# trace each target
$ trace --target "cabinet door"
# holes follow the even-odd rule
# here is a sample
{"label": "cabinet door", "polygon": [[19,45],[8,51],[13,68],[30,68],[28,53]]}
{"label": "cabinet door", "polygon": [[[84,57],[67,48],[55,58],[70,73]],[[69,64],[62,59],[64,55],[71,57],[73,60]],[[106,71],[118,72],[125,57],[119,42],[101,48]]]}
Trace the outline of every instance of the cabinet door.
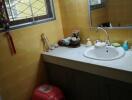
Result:
{"label": "cabinet door", "polygon": [[76,98],[77,96],[76,100],[101,100],[100,97],[99,92],[100,94],[99,85],[99,80],[97,76],[92,75],[88,73],[77,71],[76,71],[74,75],[75,75],[75,84],[76,88],[75,86],[76,92],[76,96],[77,94]]}
{"label": "cabinet door", "polygon": [[107,91],[107,95],[109,98],[109,100],[132,100],[132,85],[130,84],[125,83],[118,81],[112,80],[108,79],[110,80],[106,79],[104,83],[105,83],[105,86]]}
{"label": "cabinet door", "polygon": [[100,76],[94,75],[87,73],[79,71],[73,70],[60,66],[52,64],[47,63],[46,65],[48,77],[50,83],[57,86],[61,88],[65,95],[66,99],[67,100],[132,100],[132,84],[129,84],[122,82],[111,79],[105,78]]}
{"label": "cabinet door", "polygon": [[47,71],[48,79],[50,83],[59,87],[63,91],[66,98],[66,100],[75,100],[74,96],[75,98],[74,84],[73,71],[67,68],[65,68],[61,66],[50,64],[47,63],[46,65]]}

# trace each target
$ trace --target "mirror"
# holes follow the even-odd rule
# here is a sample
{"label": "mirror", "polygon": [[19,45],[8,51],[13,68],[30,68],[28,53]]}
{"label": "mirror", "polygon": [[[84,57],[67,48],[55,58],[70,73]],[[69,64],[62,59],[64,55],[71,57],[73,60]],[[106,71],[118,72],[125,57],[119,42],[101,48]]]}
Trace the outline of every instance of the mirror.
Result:
{"label": "mirror", "polygon": [[89,0],[90,14],[91,26],[94,27],[131,27],[132,29],[132,0]]}

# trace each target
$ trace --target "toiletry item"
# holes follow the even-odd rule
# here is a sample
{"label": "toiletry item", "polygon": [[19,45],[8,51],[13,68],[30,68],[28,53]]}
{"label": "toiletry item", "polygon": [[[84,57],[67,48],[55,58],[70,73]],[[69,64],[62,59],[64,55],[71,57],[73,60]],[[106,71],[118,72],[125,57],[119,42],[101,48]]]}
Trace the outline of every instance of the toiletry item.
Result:
{"label": "toiletry item", "polygon": [[118,43],[112,43],[112,46],[116,47],[120,47],[121,45]]}
{"label": "toiletry item", "polygon": [[105,47],[106,46],[106,42],[97,42],[97,44],[96,42],[94,46],[97,48]]}
{"label": "toiletry item", "polygon": [[87,47],[92,46],[92,43],[90,39],[91,38],[87,38],[87,41],[86,46],[89,46]]}
{"label": "toiletry item", "polygon": [[125,40],[122,47],[125,48],[123,49],[127,51],[129,48],[127,39],[126,42]]}

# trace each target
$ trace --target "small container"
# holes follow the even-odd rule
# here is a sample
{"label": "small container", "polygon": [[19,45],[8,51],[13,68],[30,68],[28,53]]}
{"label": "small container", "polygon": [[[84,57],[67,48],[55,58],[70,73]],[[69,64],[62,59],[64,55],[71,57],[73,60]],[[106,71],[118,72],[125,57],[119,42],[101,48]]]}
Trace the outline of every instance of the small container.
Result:
{"label": "small container", "polygon": [[124,41],[123,46],[122,46],[126,52],[129,48],[128,43],[128,41]]}
{"label": "small container", "polygon": [[87,47],[92,46],[92,43],[89,37],[87,40],[86,46],[89,46]]}

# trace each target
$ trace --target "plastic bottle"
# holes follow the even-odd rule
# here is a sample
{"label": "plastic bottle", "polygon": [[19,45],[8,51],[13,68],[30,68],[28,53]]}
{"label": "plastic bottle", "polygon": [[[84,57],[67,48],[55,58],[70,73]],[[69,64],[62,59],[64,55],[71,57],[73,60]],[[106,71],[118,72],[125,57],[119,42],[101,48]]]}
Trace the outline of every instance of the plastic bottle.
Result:
{"label": "plastic bottle", "polygon": [[89,37],[87,40],[86,46],[92,46],[92,42]]}
{"label": "plastic bottle", "polygon": [[126,49],[126,52],[129,48],[127,39],[125,42],[124,40],[123,47],[125,51]]}

